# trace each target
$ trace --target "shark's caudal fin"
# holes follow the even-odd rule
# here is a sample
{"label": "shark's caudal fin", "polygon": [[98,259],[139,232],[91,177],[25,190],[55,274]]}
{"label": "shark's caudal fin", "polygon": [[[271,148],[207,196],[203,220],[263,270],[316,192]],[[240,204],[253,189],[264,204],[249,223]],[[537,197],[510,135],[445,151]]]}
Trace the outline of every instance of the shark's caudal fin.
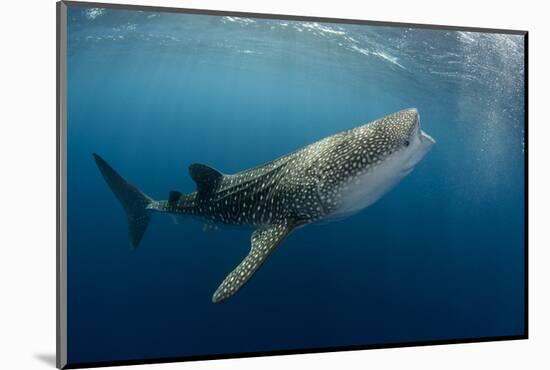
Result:
{"label": "shark's caudal fin", "polygon": [[129,239],[133,248],[137,247],[141,240],[147,227],[151,217],[151,210],[146,208],[153,200],[134,186],[128,182],[122,177],[104,160],[98,155],[94,153],[93,155],[99,169],[108,185],[122,205],[127,215],[129,231]]}

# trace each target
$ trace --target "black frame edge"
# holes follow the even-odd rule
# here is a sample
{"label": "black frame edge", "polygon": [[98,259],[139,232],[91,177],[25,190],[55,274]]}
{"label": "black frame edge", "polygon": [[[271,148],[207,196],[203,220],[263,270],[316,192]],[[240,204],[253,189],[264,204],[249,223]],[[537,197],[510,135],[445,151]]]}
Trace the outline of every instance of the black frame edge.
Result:
{"label": "black frame edge", "polygon": [[298,350],[282,350],[236,353],[209,355],[204,355],[177,357],[172,357],[134,360],[106,361],[78,363],[69,363],[63,369],[71,369],[103,367],[154,364],[167,363],[230,359],[260,357],[266,357],[288,355],[297,355],[323,353],[346,352],[365,350],[384,349],[415,347],[441,345],[464,344],[517,340],[524,340],[528,338],[524,335],[475,338],[424,341],[368,345],[347,346],[314,348]]}
{"label": "black frame edge", "polygon": [[59,360],[61,356],[60,351],[61,338],[59,334],[59,321],[61,317],[59,310],[59,237],[60,233],[59,226],[59,165],[59,83],[59,20],[61,3],[56,3],[55,6],[55,67],[55,226],[56,230],[55,237],[55,365],[59,368],[61,364]]}
{"label": "black frame edge", "polygon": [[64,172],[64,164],[66,160],[63,140],[66,123],[66,114],[62,111],[67,108],[65,103],[66,89],[64,85],[66,79],[66,63],[64,59],[66,55],[66,41],[62,38],[66,38],[67,30],[67,21],[62,19],[67,16],[67,4],[63,1],[57,1],[56,6],[56,367],[63,370],[67,365],[67,335],[66,328],[67,320],[66,297],[66,262],[65,237],[66,231],[64,218],[65,212],[63,208],[66,204],[63,200],[64,196],[63,192],[66,190]]}
{"label": "black frame edge", "polygon": [[528,32],[525,30],[502,29],[462,26],[438,25],[415,23],[362,20],[356,19],[292,15],[235,11],[168,7],[142,5],[120,4],[93,2],[87,2],[75,0],[61,0],[67,5],[74,6],[134,10],[180,13],[221,16],[232,16],[271,19],[302,21],[311,21],[331,23],[337,23],[367,25],[377,26],[413,28],[473,32],[490,33],[511,34],[524,35]]}
{"label": "black frame edge", "polygon": [[524,319],[525,338],[529,339],[529,32],[525,32],[523,39],[523,55],[524,59],[523,64],[524,103],[524,116],[523,129],[524,151],[524,193],[525,197],[524,202],[524,218],[525,222],[524,229],[524,275],[523,277],[525,286],[524,291]]}
{"label": "black frame edge", "polygon": [[60,29],[61,3],[57,1],[56,6],[56,367],[61,369],[62,365],[60,360],[61,356],[61,346],[60,323],[61,316],[60,309],[60,297],[59,293],[60,285],[60,208],[59,198],[60,190],[60,171],[59,167],[60,155],[60,132],[59,128],[60,114],[60,95],[59,91],[60,79],[59,77],[60,73],[60,47],[59,43],[60,35]]}

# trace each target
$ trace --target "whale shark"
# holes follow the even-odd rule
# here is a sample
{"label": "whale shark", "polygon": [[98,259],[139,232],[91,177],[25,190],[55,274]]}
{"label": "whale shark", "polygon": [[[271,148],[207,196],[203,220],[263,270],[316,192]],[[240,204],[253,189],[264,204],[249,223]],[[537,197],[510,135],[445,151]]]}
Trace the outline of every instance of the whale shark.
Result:
{"label": "whale shark", "polygon": [[196,184],[196,191],[187,194],[177,191],[170,191],[167,200],[154,200],[118,174],[104,159],[94,153],[95,161],[106,182],[126,212],[130,245],[135,248],[139,245],[153,213],[166,213],[178,216],[196,216],[213,223],[249,226],[255,228],[251,236],[250,249],[240,264],[229,273],[213,294],[212,301],[217,304],[232,296],[245,285],[269,256],[294,229],[323,220],[339,220],[351,215],[373,204],[409,174],[435,143],[434,139],[421,130],[418,109],[410,108],[394,113],[360,126],[330,136],[264,164],[233,174],[225,174],[210,166],[196,163],[189,166],[189,174]]}

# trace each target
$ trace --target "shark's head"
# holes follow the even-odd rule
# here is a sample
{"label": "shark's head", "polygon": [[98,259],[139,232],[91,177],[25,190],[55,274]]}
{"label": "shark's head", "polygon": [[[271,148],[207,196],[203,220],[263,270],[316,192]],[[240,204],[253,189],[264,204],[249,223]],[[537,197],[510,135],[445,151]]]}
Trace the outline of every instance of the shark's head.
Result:
{"label": "shark's head", "polygon": [[[325,174],[328,179],[324,183],[337,185],[324,185],[325,192],[322,199],[327,199],[326,208],[334,209],[333,216],[344,216],[358,211],[370,205],[381,197],[412,171],[417,163],[422,159],[435,143],[434,139],[420,129],[418,112],[414,107],[389,115],[353,130],[349,131],[340,145],[335,147],[338,163],[329,167]],[[340,160],[344,157],[345,161]]]}
{"label": "shark's head", "polygon": [[376,151],[380,163],[389,160],[393,163],[394,169],[402,171],[405,175],[409,174],[415,166],[430,150],[435,142],[435,140],[420,129],[420,117],[416,108],[410,108],[387,116],[377,121],[373,122],[372,127],[374,131],[375,141],[378,145]]}

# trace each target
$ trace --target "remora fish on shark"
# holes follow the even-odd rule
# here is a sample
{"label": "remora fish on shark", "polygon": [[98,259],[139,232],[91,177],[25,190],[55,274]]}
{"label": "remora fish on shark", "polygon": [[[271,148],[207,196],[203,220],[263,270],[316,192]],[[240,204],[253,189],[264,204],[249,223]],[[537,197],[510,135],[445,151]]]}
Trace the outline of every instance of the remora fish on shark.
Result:
{"label": "remora fish on shark", "polygon": [[257,167],[228,176],[204,164],[192,164],[188,170],[197,187],[196,192],[185,194],[175,191],[170,192],[168,200],[154,200],[129,183],[98,155],[94,154],[95,161],[105,180],[126,211],[129,227],[129,238],[132,246],[137,247],[142,238],[153,212],[198,216],[212,222],[253,226],[257,229],[252,233],[250,253],[225,279],[214,293],[212,301],[216,303],[231,297],[245,284],[273,251],[294,228],[322,220],[340,218],[354,213],[374,203],[406,176],[431,148],[435,141],[420,129],[418,111],[413,108],[394,113],[359,127],[344,131],[323,139],[294,152]]}

